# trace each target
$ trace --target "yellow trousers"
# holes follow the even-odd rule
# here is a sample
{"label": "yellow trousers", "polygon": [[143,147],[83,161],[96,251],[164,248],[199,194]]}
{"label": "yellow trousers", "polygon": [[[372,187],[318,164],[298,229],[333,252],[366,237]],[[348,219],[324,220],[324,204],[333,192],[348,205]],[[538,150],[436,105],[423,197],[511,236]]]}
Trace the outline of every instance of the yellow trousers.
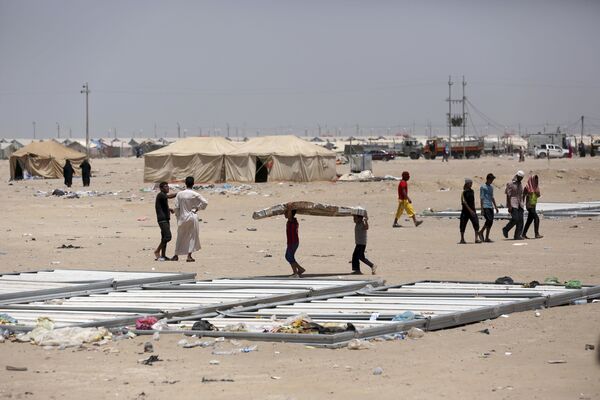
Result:
{"label": "yellow trousers", "polygon": [[415,214],[412,204],[407,200],[399,200],[399,202],[396,214],[396,219],[399,219],[405,210],[408,216],[412,218]]}

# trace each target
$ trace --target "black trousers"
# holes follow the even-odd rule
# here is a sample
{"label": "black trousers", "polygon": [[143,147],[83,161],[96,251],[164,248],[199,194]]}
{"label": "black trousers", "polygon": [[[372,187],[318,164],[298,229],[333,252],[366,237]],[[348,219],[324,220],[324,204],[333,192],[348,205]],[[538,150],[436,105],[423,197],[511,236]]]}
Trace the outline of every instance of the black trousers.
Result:
{"label": "black trousers", "polygon": [[532,222],[534,223],[534,231],[536,236],[540,235],[539,234],[539,230],[540,220],[538,215],[536,211],[536,207],[531,208],[527,208],[528,214],[527,220],[524,227],[523,234],[525,236]]}
{"label": "black trousers", "polygon": [[352,259],[352,270],[355,271],[360,271],[360,265],[359,261],[361,261],[370,267],[372,267],[373,263],[366,258],[365,255],[366,245],[364,245],[356,244],[353,252]]}
{"label": "black trousers", "polygon": [[474,230],[478,231],[479,229],[479,221],[477,215],[473,215],[468,212],[462,211],[460,217],[460,233],[464,233],[469,220],[472,223]]}
{"label": "black trousers", "polygon": [[514,236],[515,239],[522,237],[523,226],[524,210],[521,208],[512,208],[511,215],[511,219],[503,229],[505,232],[509,232],[516,225]]}
{"label": "black trousers", "polygon": [[484,227],[487,228],[491,228],[494,222],[494,209],[490,208],[484,208],[482,212],[483,215],[485,220]]}
{"label": "black trousers", "polygon": [[161,234],[161,246],[166,246],[167,243],[172,240],[172,235],[170,229],[170,222],[168,221],[162,221],[158,222],[160,228]]}

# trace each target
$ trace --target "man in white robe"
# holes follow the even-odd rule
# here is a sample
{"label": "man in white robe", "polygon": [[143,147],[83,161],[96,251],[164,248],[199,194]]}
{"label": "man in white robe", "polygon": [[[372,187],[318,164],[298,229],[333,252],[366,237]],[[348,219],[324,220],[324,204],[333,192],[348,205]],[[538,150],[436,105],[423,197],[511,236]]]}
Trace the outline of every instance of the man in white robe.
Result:
{"label": "man in white robe", "polygon": [[196,214],[197,210],[204,210],[208,204],[207,200],[200,194],[192,189],[194,184],[194,177],[187,177],[185,181],[186,189],[177,193],[175,200],[174,209],[178,225],[175,255],[171,260],[178,261],[178,255],[183,255],[187,254],[186,262],[193,262],[196,260],[192,256],[193,252],[198,251],[201,247],[199,239],[199,222]]}

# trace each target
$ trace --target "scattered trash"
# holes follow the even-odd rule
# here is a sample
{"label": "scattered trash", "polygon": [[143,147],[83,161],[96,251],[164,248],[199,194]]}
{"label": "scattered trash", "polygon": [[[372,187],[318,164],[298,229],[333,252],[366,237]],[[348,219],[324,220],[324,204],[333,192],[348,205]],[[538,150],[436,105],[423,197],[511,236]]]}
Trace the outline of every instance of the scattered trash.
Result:
{"label": "scattered trash", "polygon": [[220,361],[218,360],[210,360],[209,363],[211,365],[219,365],[220,363]]}
{"label": "scattered trash", "polygon": [[477,332],[485,334],[490,335],[490,332],[488,328],[484,329]]}
{"label": "scattered trash", "polygon": [[514,243],[511,245],[516,246],[526,246],[529,244],[522,242],[518,242],[520,243]]}
{"label": "scattered trash", "polygon": [[536,316],[534,317],[540,317],[541,315],[542,314],[538,311],[536,311],[534,315]]}
{"label": "scattered trash", "polygon": [[393,317],[392,321],[401,321],[399,322],[410,321],[416,319],[417,317],[415,313],[411,311],[406,311]]}
{"label": "scattered trash", "polygon": [[49,264],[53,265],[57,265],[61,263],[60,261],[51,261],[51,263]]}
{"label": "scattered trash", "polygon": [[159,341],[160,339],[160,334],[159,332],[155,332],[153,335],[153,340],[155,341]]}
{"label": "scattered trash", "polygon": [[144,359],[138,360],[138,363],[140,363],[144,365],[148,365],[152,366],[154,362],[159,362],[164,360],[160,359],[158,355],[152,355],[146,359]]}
{"label": "scattered trash", "polygon": [[150,342],[145,342],[144,345],[144,352],[147,353],[152,353],[154,351],[153,346],[154,345]]}
{"label": "scattered trash", "polygon": [[383,373],[383,369],[381,367],[377,367],[373,369],[373,375],[382,375]]}
{"label": "scattered trash", "polygon": [[505,354],[504,352],[505,356],[510,356],[513,354],[510,352],[505,352]]}
{"label": "scattered trash", "polygon": [[523,287],[526,288],[534,288],[541,284],[537,281],[535,280],[528,283],[523,284]]}
{"label": "scattered trash", "polygon": [[574,229],[574,228],[578,228],[578,225],[571,225],[573,226],[569,226],[569,228]]}
{"label": "scattered trash", "polygon": [[271,379],[275,380],[279,380],[282,378],[279,376],[271,376]]}
{"label": "scattered trash", "polygon": [[595,350],[595,346],[592,344],[586,344],[585,346],[585,350]]}
{"label": "scattered trash", "polygon": [[171,328],[168,326],[167,319],[165,318],[163,318],[152,324],[151,329],[154,330],[161,331],[168,330]]}
{"label": "scattered trash", "polygon": [[514,280],[511,277],[507,276],[503,276],[505,277],[500,277],[495,280],[495,284],[501,284],[510,285],[514,284]]}
{"label": "scattered trash", "polygon": [[28,368],[26,367],[18,367],[7,365],[6,368],[7,371],[14,371],[23,372],[28,370]]}
{"label": "scattered trash", "polygon": [[143,217],[139,217],[138,216],[137,221],[143,222],[141,221],[145,221],[149,218],[146,216],[141,216]]}
{"label": "scattered trash", "polygon": [[570,289],[581,289],[582,285],[581,281],[579,280],[567,280],[569,281],[565,282],[565,288]]}
{"label": "scattered trash", "polygon": [[68,245],[63,244],[60,246],[56,248],[61,249],[79,249],[83,247],[79,246],[78,246],[70,244]]}
{"label": "scattered trash", "polygon": [[550,364],[564,364],[568,362],[565,360],[548,360],[547,363]]}
{"label": "scattered trash", "polygon": [[587,304],[587,299],[577,299],[572,302],[573,305],[582,305]]}
{"label": "scattered trash", "polygon": [[218,379],[213,379],[202,377],[202,383],[221,382],[235,382],[233,381],[235,380],[226,378]]}
{"label": "scattered trash", "polygon": [[137,319],[135,323],[135,326],[137,330],[151,330],[153,325],[158,321],[156,317],[149,316],[151,317],[145,317]]}
{"label": "scattered trash", "polygon": [[450,188],[446,188],[442,187],[443,188],[438,189],[438,192],[445,192],[450,191]]}
{"label": "scattered trash", "polygon": [[544,281],[545,284],[560,284],[560,283],[557,277],[547,277]]}
{"label": "scattered trash", "polygon": [[195,322],[192,327],[192,330],[207,331],[216,331],[218,330],[214,325],[207,321],[203,320],[198,320],[200,321]]}
{"label": "scattered trash", "polygon": [[359,339],[353,339],[349,341],[347,346],[349,350],[364,350],[373,349],[374,345],[370,342],[365,340]]}
{"label": "scattered trash", "polygon": [[70,347],[78,347],[85,343],[90,343],[99,342],[104,339],[109,339],[113,337],[106,328],[91,328],[69,327],[54,329],[54,323],[48,318],[40,317],[36,328],[29,332],[24,334],[17,335],[16,339],[20,342],[31,342],[45,348],[57,348],[62,349]]}
{"label": "scattered trash", "polygon": [[0,313],[0,325],[10,325],[17,324],[18,322],[18,320],[5,313]]}
{"label": "scattered trash", "polygon": [[424,336],[424,331],[419,328],[413,327],[408,331],[407,337],[414,339],[421,338]]}
{"label": "scattered trash", "polygon": [[246,230],[249,231],[257,231],[257,228],[249,227],[247,227]]}

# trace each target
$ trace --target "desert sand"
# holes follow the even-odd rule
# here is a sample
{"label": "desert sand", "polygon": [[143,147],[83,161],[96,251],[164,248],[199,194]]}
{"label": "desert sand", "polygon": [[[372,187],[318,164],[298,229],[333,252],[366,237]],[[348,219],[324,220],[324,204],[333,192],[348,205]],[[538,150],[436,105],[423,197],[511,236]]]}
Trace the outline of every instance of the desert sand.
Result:
{"label": "desert sand", "polygon": [[[600,302],[541,310],[539,318],[530,311],[452,329],[426,333],[422,339],[374,342],[374,349],[357,351],[307,348],[303,345],[258,342],[258,352],[224,356],[212,355],[210,349],[177,347],[181,335],[164,335],[153,346],[164,361],[148,367],[137,363],[146,337],[110,343],[113,352],[99,347],[87,349],[46,350],[30,344],[0,343],[0,398],[10,399],[226,399],[315,399],[319,398],[426,399],[600,399],[600,371],[596,351],[585,350],[585,344],[600,345]],[[154,214],[154,192],[140,191],[152,185],[142,183],[143,159],[92,160],[93,177],[90,190],[119,192],[115,195],[74,199],[35,196],[36,192],[64,188],[61,180],[9,181],[8,161],[0,161],[0,181],[5,182],[0,203],[2,218],[0,253],[0,272],[61,268],[175,271],[196,272],[199,279],[235,276],[287,275],[291,272],[283,257],[285,246],[285,220],[281,217],[254,221],[251,212],[281,202],[304,200],[367,207],[371,221],[366,255],[379,266],[378,276],[393,284],[426,279],[443,279],[492,281],[505,274],[520,282],[556,277],[562,280],[579,279],[585,284],[600,284],[600,219],[594,218],[542,219],[541,228],[544,239],[527,241],[527,246],[516,247],[501,236],[502,221],[497,221],[491,234],[496,243],[475,245],[469,229],[466,236],[470,244],[459,246],[458,220],[426,217],[419,229],[403,218],[403,228],[393,229],[397,181],[252,184],[252,189],[239,195],[224,195],[202,190],[210,205],[200,213],[202,249],[196,255],[196,263],[154,261],[152,252],[161,238]],[[474,178],[476,189],[489,171],[496,175],[496,200],[504,204],[503,187],[518,169],[539,174],[543,201],[600,201],[600,157],[568,160],[525,160],[487,157],[475,160],[428,161],[403,159],[373,163],[375,175],[400,175],[403,170],[411,171],[409,192],[416,210],[458,208],[464,176]],[[300,216],[300,247],[296,256],[309,275],[330,274],[348,277],[354,237],[352,219]],[[26,372],[6,371],[5,364],[28,367]],[[235,381],[202,383],[202,377]],[[82,249],[56,249],[63,244],[78,245]],[[81,180],[76,178],[72,190],[82,190]],[[375,367],[383,368],[383,375],[372,375]],[[548,360],[565,360],[562,364],[548,364]],[[219,359],[220,365],[208,365],[211,359]],[[338,173],[347,172],[347,166],[338,166]],[[478,332],[488,327],[490,335]]]}

